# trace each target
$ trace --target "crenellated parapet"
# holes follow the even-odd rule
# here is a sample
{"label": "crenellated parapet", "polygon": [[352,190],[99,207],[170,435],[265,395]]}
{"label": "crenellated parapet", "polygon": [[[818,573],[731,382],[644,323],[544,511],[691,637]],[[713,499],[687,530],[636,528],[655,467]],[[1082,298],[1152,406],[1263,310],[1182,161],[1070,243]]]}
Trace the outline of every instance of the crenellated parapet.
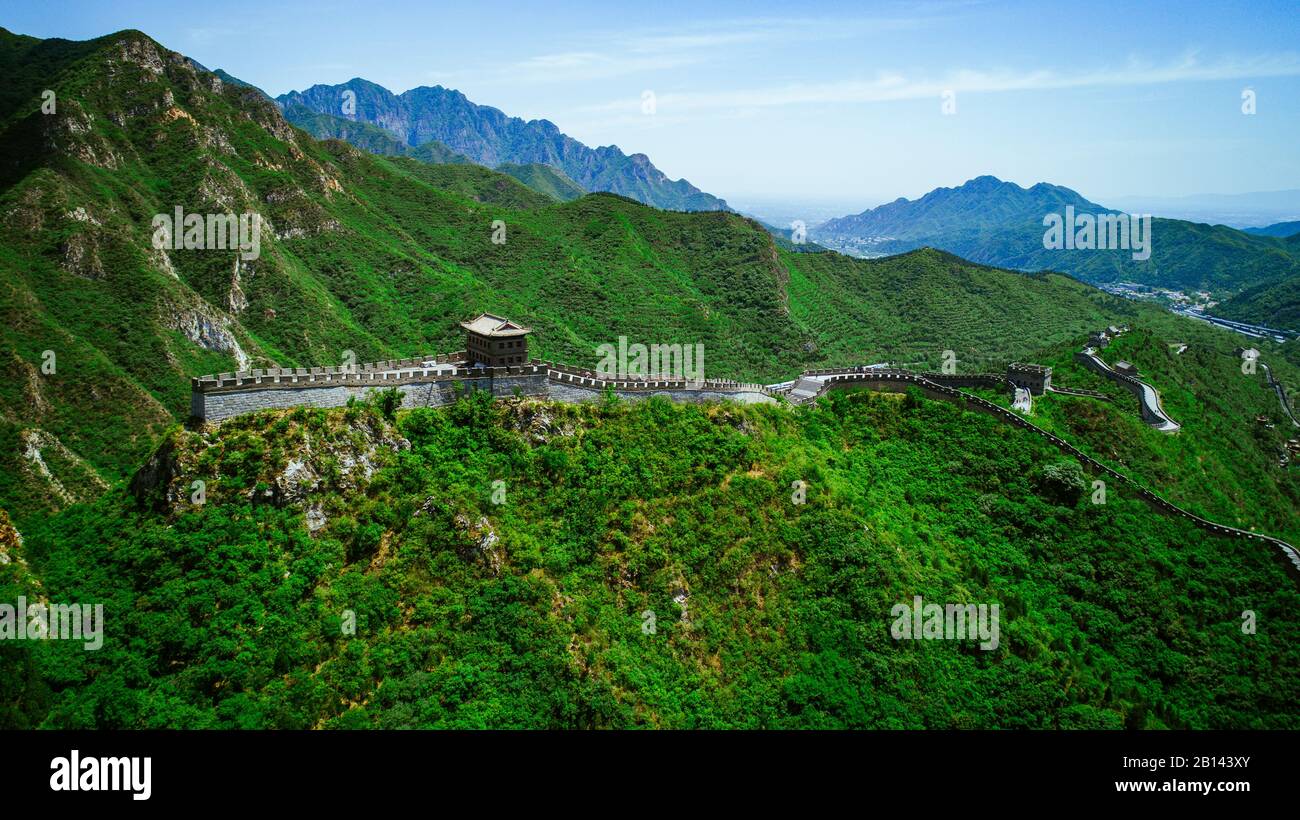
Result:
{"label": "crenellated parapet", "polygon": [[496,396],[523,395],[566,401],[591,401],[608,392],[634,401],[659,394],[678,401],[702,401],[732,399],[748,403],[775,401],[775,392],[763,385],[722,379],[605,378],[571,365],[535,360],[523,364],[493,367],[466,365],[464,352],[334,367],[272,368],[202,376],[192,379],[191,416],[202,422],[215,423],[246,413],[303,406],[324,408],[339,407],[377,390],[395,389],[403,394],[403,407],[424,407],[448,405],[467,390],[485,390]]}
{"label": "crenellated parapet", "polygon": [[346,386],[373,386],[375,382],[412,378],[417,373],[427,375],[432,368],[435,373],[463,365],[465,353],[459,352],[450,354],[373,362],[364,364],[302,368],[272,368],[207,375],[191,379],[192,391],[206,393],[226,390],[291,388],[317,385]]}

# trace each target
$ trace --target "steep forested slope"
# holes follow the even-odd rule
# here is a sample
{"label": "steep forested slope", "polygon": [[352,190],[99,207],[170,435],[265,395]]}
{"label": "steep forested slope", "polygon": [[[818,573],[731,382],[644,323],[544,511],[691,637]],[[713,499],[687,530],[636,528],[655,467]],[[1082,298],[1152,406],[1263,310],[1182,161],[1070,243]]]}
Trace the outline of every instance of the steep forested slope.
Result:
{"label": "steep forested slope", "polygon": [[[1214,539],[1119,493],[1095,506],[1079,470],[1037,437],[945,403],[860,393],[834,395],[823,407],[803,409],[675,406],[662,401],[589,407],[468,400],[447,409],[403,411],[394,421],[377,407],[281,412],[236,420],[216,434],[177,433],[134,487],[67,512],[30,533],[20,555],[41,573],[48,595],[106,603],[105,648],[89,653],[66,641],[35,644],[0,679],[0,690],[21,693],[11,724],[86,727],[744,727],[793,728],[878,727],[1296,727],[1299,595],[1277,560],[1238,540]],[[984,652],[975,640],[894,640],[892,607],[923,600],[1000,606],[997,648]],[[206,503],[191,504],[190,482],[207,481]],[[1264,624],[1253,636],[1240,628],[1247,608]],[[22,584],[17,564],[0,567],[4,584]],[[795,504],[794,482],[804,482],[807,497]]]}
{"label": "steep forested slope", "polygon": [[[1226,318],[1278,328],[1300,331],[1300,274],[1273,280],[1251,287],[1216,306],[1214,310],[1215,314]],[[1300,258],[1300,233],[1277,240],[1289,253]]]}

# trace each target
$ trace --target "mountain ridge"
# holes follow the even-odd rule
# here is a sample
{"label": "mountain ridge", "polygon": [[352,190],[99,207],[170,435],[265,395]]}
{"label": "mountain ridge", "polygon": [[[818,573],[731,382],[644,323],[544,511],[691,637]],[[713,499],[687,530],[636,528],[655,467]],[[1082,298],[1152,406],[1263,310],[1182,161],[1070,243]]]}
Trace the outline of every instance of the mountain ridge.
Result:
{"label": "mountain ridge", "polygon": [[553,122],[543,119],[526,121],[490,106],[473,103],[463,92],[438,86],[421,86],[396,94],[375,83],[358,77],[338,85],[319,84],[302,91],[291,91],[275,99],[292,117],[300,107],[319,113],[338,115],[344,111],[345,91],[356,95],[348,100],[349,114],[386,130],[413,148],[434,139],[477,162],[492,168],[503,163],[548,165],[559,169],[586,190],[619,193],[657,207],[674,210],[730,210],[725,201],[702,191],[684,179],[671,180],[642,153],[625,154],[615,145],[592,148],[562,133]]}
{"label": "mountain ridge", "polygon": [[1027,188],[986,175],[952,188],[938,188],[915,200],[900,199],[859,214],[828,220],[811,229],[808,236],[819,244],[856,255],[886,255],[923,246],[945,249],[972,261],[1020,270],[1058,270],[1095,285],[1126,281],[1181,290],[1207,290],[1224,299],[1248,289],[1300,275],[1300,257],[1290,243],[1274,237],[1258,236],[1225,226],[1158,218],[1152,218],[1150,258],[1137,259],[1128,249],[1052,249],[1044,246],[1044,217],[1073,206],[1077,214],[1116,214],[1121,212],[1090,201],[1070,188],[1041,182]]}
{"label": "mountain ridge", "polygon": [[1005,225],[1008,220],[1033,221],[1041,219],[1044,205],[1072,206],[1094,212],[1108,211],[1066,187],[1040,182],[1028,188],[990,175],[980,175],[958,186],[937,188],[914,200],[902,197],[858,214],[825,221],[811,229],[814,234],[839,235],[850,233],[888,236],[900,239],[931,236],[940,228],[957,221],[962,229]]}
{"label": "mountain ridge", "polygon": [[1254,235],[1275,237],[1282,238],[1293,237],[1300,233],[1300,221],[1290,221],[1284,222],[1274,223],[1270,225],[1261,227],[1245,228],[1244,232]]}

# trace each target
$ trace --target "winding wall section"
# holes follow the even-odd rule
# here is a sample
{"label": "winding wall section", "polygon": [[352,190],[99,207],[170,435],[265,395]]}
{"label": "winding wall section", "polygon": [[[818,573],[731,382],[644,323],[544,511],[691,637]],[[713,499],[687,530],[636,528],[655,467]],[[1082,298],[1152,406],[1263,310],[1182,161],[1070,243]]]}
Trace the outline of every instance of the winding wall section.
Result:
{"label": "winding wall section", "polygon": [[[746,403],[775,403],[780,397],[793,403],[809,403],[830,389],[853,387],[900,393],[913,388],[932,398],[959,402],[1038,435],[1083,464],[1092,473],[1106,475],[1161,512],[1181,517],[1209,533],[1270,544],[1281,553],[1292,576],[1300,581],[1300,552],[1281,539],[1215,523],[1180,508],[1013,411],[958,388],[1014,389],[1015,385],[1003,375],[922,373],[876,366],[806,371],[795,381],[772,387],[724,380],[691,381],[664,379],[609,380],[567,365],[538,361],[526,365],[492,368],[464,367],[457,353],[445,356],[379,362],[356,367],[272,369],[200,377],[192,380],[191,413],[201,421],[216,423],[247,412],[305,406],[328,408],[342,406],[373,391],[395,388],[404,394],[403,407],[440,406],[451,403],[466,390],[486,390],[495,396],[524,395],[568,402],[596,401],[608,391],[632,401],[660,395],[675,401],[704,402],[726,399]],[[1092,357],[1117,378],[1150,387],[1110,368]],[[1161,410],[1159,418],[1177,427]]]}
{"label": "winding wall section", "polygon": [[1178,431],[1182,426],[1166,414],[1163,408],[1158,391],[1150,385],[1132,376],[1116,371],[1100,358],[1093,347],[1086,347],[1075,357],[1085,366],[1104,376],[1113,380],[1136,395],[1139,401],[1142,419],[1160,431],[1172,433]]}
{"label": "winding wall section", "polygon": [[1246,539],[1271,545],[1281,554],[1287,569],[1294,579],[1300,582],[1300,553],[1290,544],[1274,537],[1219,524],[1191,513],[1164,499],[1127,476],[1109,467],[1055,435],[1039,427],[1018,414],[984,398],[933,381],[925,375],[900,371],[878,370],[865,371],[857,368],[843,371],[820,371],[824,384],[823,393],[830,389],[848,387],[862,387],[878,391],[903,392],[912,387],[932,398],[962,402],[973,408],[990,414],[1019,428],[1033,432],[1080,462],[1093,474],[1103,474],[1130,490],[1138,497],[1161,512],[1180,517],[1215,535]]}

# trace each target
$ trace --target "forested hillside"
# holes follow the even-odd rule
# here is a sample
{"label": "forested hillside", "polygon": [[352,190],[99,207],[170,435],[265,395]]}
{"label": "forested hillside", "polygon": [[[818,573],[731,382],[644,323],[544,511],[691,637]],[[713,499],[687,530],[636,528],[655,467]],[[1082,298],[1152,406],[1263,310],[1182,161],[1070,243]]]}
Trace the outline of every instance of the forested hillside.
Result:
{"label": "forested hillside", "polygon": [[[52,597],[107,602],[104,649],[85,653],[67,642],[42,642],[3,667],[9,724],[63,727],[260,727],[1083,728],[1296,727],[1299,595],[1279,563],[1241,540],[1212,538],[1119,493],[1097,506],[1079,469],[1038,437],[946,403],[856,392],[808,409],[675,406],[662,401],[582,407],[469,399],[443,410],[390,411],[376,406],[273,413],[230,422],[217,434],[175,433],[134,486],[68,512],[29,533],[21,551]],[[1000,606],[999,647],[985,652],[973,641],[894,640],[891,607],[924,599]],[[21,583],[22,569],[15,562],[0,568],[9,590]],[[190,481],[207,481],[206,503],[191,504]],[[1256,611],[1261,629],[1244,635],[1241,612]],[[795,503],[794,482],[806,483],[805,503]]]}
{"label": "forested hillside", "polygon": [[[562,405],[471,397],[445,409],[397,409],[392,396],[330,412],[304,409],[236,418],[217,429],[188,424],[190,375],[242,369],[384,359],[462,349],[461,321],[488,310],[532,327],[531,355],[593,367],[601,343],[702,344],[705,376],[777,383],[812,367],[883,362],[935,370],[949,351],[961,372],[1002,371],[1014,359],[1053,365],[1055,382],[1113,399],[1048,394],[1035,400],[1032,419],[1188,510],[1300,543],[1300,480],[1281,452],[1294,431],[1264,373],[1242,372],[1236,335],[1109,295],[1059,273],[1018,274],[927,248],[867,261],[793,244],[734,212],[666,212],[611,193],[577,195],[564,178],[524,167],[501,173],[436,152],[378,156],[337,139],[319,141],[289,124],[275,102],[130,30],[82,44],[0,34],[0,363],[0,596],[104,602],[108,635],[97,653],[63,642],[0,645],[0,727],[1295,727],[1298,592],[1273,551],[1164,517],[1116,488],[1098,505],[1079,467],[1034,435],[920,396],[834,394],[810,406]],[[890,608],[915,596],[1002,606],[1002,648],[890,638]],[[1104,354],[1136,363],[1183,428],[1171,437],[1142,423],[1132,396],[1072,362],[1090,332],[1110,323],[1132,326]],[[257,253],[154,246],[152,220],[179,207],[189,214],[256,214],[264,220]],[[1257,344],[1289,397],[1300,384],[1294,345]],[[1242,611],[1258,613],[1256,635],[1240,630]],[[343,137],[383,140],[363,126]]]}
{"label": "forested hillside", "polygon": [[[189,376],[252,367],[339,364],[349,352],[362,361],[461,349],[459,322],[483,310],[508,315],[535,328],[534,354],[591,366],[596,346],[625,336],[648,343],[702,343],[708,375],[768,381],[790,378],[804,367],[893,357],[937,360],[943,349],[990,360],[1024,357],[1050,341],[1072,338],[1129,310],[1124,304],[1060,276],[1025,277],[926,251],[876,263],[791,251],[750,220],[725,212],[689,214],[659,211],[613,195],[586,196],[563,205],[485,167],[373,156],[341,142],[318,142],[286,123],[276,105],[251,86],[229,84],[136,31],[84,43],[0,36],[0,61],[12,69],[0,114],[0,318],[5,379],[0,380],[0,502],[20,518],[94,496],[102,484],[121,480],[147,455],[166,426],[187,417]],[[151,219],[180,207],[187,213],[257,213],[265,220],[257,259],[243,259],[235,250],[154,249]],[[58,107],[43,114],[41,92],[54,89]]]}

